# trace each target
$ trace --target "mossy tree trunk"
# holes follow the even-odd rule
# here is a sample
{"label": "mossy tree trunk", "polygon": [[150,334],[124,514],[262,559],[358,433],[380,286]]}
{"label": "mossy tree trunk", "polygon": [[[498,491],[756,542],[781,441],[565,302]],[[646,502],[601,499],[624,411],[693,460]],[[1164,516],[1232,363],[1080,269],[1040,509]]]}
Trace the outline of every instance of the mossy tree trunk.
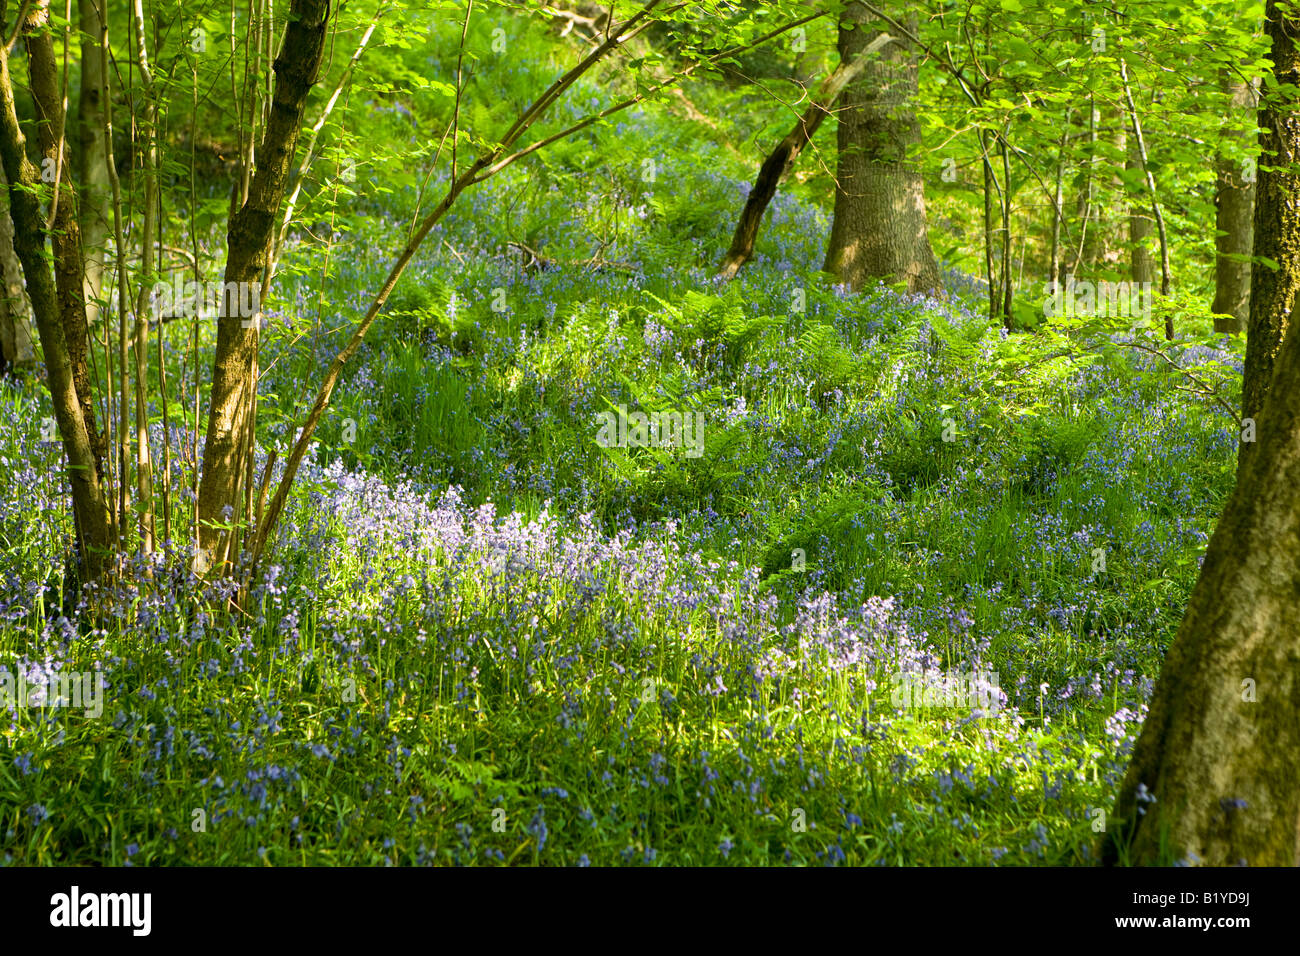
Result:
{"label": "mossy tree trunk", "polygon": [[[98,578],[110,565],[116,549],[102,480],[102,449],[98,447],[86,362],[86,326],[76,242],[75,194],[69,177],[60,184],[60,200],[53,227],[47,223],[41,197],[50,192],[41,170],[26,157],[26,141],[18,123],[7,49],[0,43],[0,154],[8,181],[9,204],[15,231],[15,252],[21,262],[39,336],[56,421],[68,462],[81,580]],[[27,40],[31,87],[38,114],[43,165],[57,164],[63,120],[51,40],[47,29],[48,5],[39,1],[28,7],[28,17],[22,27]],[[46,255],[46,237],[53,232],[54,272]],[[0,21],[4,20],[7,4],[0,3]]]}
{"label": "mossy tree trunk", "polygon": [[1210,544],[1184,620],[1168,653],[1117,802],[1104,857],[1110,862],[1155,863],[1166,846],[1175,858],[1212,865],[1291,866],[1300,865],[1300,627],[1300,355],[1300,336],[1293,325],[1277,358],[1276,377],[1261,409],[1258,447],[1245,466]]}
{"label": "mossy tree trunk", "polygon": [[[1254,217],[1254,257],[1265,257],[1278,264],[1278,269],[1256,259],[1251,269],[1249,317],[1243,387],[1243,418],[1257,419],[1273,378],[1274,364],[1285,335],[1300,283],[1300,174],[1296,171],[1300,162],[1300,113],[1291,93],[1300,82],[1300,52],[1296,45],[1300,16],[1285,15],[1279,0],[1268,0],[1264,28],[1271,45],[1274,81],[1263,92],[1259,117],[1261,155],[1257,178]],[[1242,441],[1239,451],[1239,477],[1256,449],[1256,442]]]}

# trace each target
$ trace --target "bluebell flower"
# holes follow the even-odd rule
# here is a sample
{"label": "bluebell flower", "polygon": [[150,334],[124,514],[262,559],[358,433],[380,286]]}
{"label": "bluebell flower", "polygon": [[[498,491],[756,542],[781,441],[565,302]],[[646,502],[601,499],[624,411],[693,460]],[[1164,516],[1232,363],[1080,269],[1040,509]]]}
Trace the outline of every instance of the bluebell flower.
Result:
{"label": "bluebell flower", "polygon": [[540,805],[531,820],[527,826],[527,832],[536,838],[537,844],[535,852],[540,853],[543,849],[547,840],[549,832],[544,819],[544,810]]}

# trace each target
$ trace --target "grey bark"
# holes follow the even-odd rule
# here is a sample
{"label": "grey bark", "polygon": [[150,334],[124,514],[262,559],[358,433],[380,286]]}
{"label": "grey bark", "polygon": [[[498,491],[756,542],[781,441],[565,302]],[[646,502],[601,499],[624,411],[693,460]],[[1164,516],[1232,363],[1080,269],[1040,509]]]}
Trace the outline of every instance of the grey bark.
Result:
{"label": "grey bark", "polygon": [[[1212,306],[1212,312],[1231,315],[1232,319],[1214,319],[1214,331],[1232,333],[1243,331],[1249,319],[1251,264],[1248,259],[1234,259],[1233,256],[1251,256],[1253,248],[1253,219],[1255,192],[1254,176],[1246,181],[1240,162],[1221,154],[1217,161],[1216,192],[1216,257],[1215,294]],[[1234,112],[1247,112],[1253,116],[1256,103],[1253,86],[1243,80],[1224,74],[1223,83]],[[1243,138],[1242,133],[1231,132],[1224,134],[1235,139]]]}

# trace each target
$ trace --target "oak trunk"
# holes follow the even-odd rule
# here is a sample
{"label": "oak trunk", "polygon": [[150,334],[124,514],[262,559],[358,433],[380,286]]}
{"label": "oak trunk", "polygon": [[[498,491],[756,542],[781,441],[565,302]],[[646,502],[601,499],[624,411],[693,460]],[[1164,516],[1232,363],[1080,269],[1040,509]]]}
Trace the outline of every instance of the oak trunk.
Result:
{"label": "oak trunk", "polygon": [[[868,58],[858,78],[846,86],[839,99],[837,140],[838,160],[833,224],[823,268],[856,291],[872,281],[905,282],[909,291],[930,291],[940,286],[940,275],[928,237],[922,175],[912,151],[920,143],[920,129],[913,105],[919,89],[916,53],[905,39],[899,36],[879,53]],[[841,63],[852,63],[888,26],[873,20],[864,5],[855,2],[846,8],[840,24],[838,46]],[[909,34],[916,34],[917,19],[914,13],[902,18]]]}

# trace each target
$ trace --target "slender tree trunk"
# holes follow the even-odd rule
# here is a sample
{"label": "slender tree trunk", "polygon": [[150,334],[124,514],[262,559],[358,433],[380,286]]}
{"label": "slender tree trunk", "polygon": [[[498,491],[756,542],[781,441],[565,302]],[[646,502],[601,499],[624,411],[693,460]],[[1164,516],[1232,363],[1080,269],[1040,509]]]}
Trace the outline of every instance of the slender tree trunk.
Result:
{"label": "slender tree trunk", "polygon": [[978,133],[981,150],[983,181],[983,190],[982,194],[983,210],[982,222],[985,277],[988,289],[989,305],[989,322],[998,322],[998,310],[1001,299],[997,278],[994,271],[994,232],[993,197],[995,189],[995,176],[990,155],[990,143],[991,131],[982,128]]}
{"label": "slender tree trunk", "polygon": [[78,129],[77,174],[80,185],[80,223],[85,276],[84,295],[88,325],[94,326],[99,318],[107,240],[110,224],[110,198],[103,116],[104,92],[104,59],[100,43],[100,16],[98,5],[104,0],[78,0],[79,13],[81,73],[78,104]]}
{"label": "slender tree trunk", "polygon": [[21,265],[14,248],[14,229],[8,206],[8,181],[0,167],[0,189],[4,194],[4,207],[0,214],[0,375],[10,368],[29,366],[35,363],[34,340],[31,309],[25,293]]}
{"label": "slender tree trunk", "polygon": [[1077,219],[1080,223],[1080,235],[1073,262],[1067,274],[1079,276],[1081,269],[1091,270],[1095,263],[1095,240],[1091,236],[1097,228],[1093,221],[1096,215],[1095,202],[1095,170],[1100,112],[1097,108],[1094,94],[1090,94],[1087,121],[1086,163],[1082,171],[1081,182],[1077,198]]}
{"label": "slender tree trunk", "polygon": [[[107,396],[106,420],[108,431],[112,433],[113,405],[116,400],[116,433],[110,462],[115,462],[116,487],[109,483],[109,496],[117,506],[109,513],[120,548],[126,536],[125,518],[130,512],[130,459],[128,443],[129,383],[127,372],[127,322],[130,312],[127,277],[128,273],[121,183],[114,163],[106,161],[104,168],[110,182],[112,222],[116,258],[117,290],[117,379],[114,383],[114,361],[110,350],[112,346],[112,321],[104,323],[105,385]],[[113,110],[110,76],[106,69],[101,78],[103,97],[101,113],[106,157],[114,157]],[[100,65],[108,64],[110,45],[106,6],[99,21]]]}
{"label": "slender tree trunk", "polygon": [[1109,862],[1154,863],[1165,845],[1175,857],[1209,865],[1300,866],[1300,676],[1300,489],[1300,336],[1294,323],[1276,359],[1276,376],[1259,413],[1259,448],[1240,470],[1237,486],[1213,535],[1184,620],[1164,662],[1154,696],[1117,801],[1103,856]]}
{"label": "slender tree trunk", "polygon": [[[156,536],[156,519],[152,475],[152,458],[148,432],[148,410],[147,406],[149,305],[150,292],[156,278],[155,273],[159,259],[155,250],[159,204],[157,136],[158,113],[153,73],[149,62],[142,0],[133,0],[132,11],[133,34],[136,51],[136,65],[140,72],[144,89],[143,136],[144,211],[141,238],[141,271],[138,282],[133,331],[135,367],[136,456],[137,496],[139,503],[139,529],[142,551],[152,553]],[[160,404],[165,404],[167,396],[161,395]],[[150,269],[151,255],[156,268]],[[159,367],[160,382],[163,370]]]}
{"label": "slender tree trunk", "polygon": [[[1249,314],[1243,386],[1243,418],[1258,419],[1273,376],[1273,368],[1300,286],[1300,174],[1295,173],[1300,157],[1300,112],[1284,91],[1300,83],[1300,53],[1294,41],[1300,29],[1300,17],[1284,15],[1277,0],[1268,0],[1265,16],[1265,33],[1271,42],[1271,57],[1278,90],[1272,90],[1262,97],[1259,118],[1261,155],[1254,212],[1254,257],[1267,257],[1280,265],[1276,270],[1256,259],[1251,268]],[[1239,447],[1239,475],[1257,443],[1243,441]]]}
{"label": "slender tree trunk", "polygon": [[316,81],[326,34],[327,0],[293,0],[281,50],[275,61],[275,87],[270,115],[258,153],[258,166],[249,183],[247,199],[232,216],[228,227],[228,257],[224,277],[223,315],[219,317],[209,413],[198,504],[200,550],[195,567],[202,574],[229,561],[230,534],[219,525],[227,524],[242,511],[245,442],[254,398],[254,372],[258,340],[257,322],[250,322],[229,307],[231,290],[259,284],[270,256],[280,205],[284,198],[308,94]]}
{"label": "slender tree trunk", "polygon": [[[1011,187],[1010,164],[1006,141],[1006,123],[999,131],[985,130],[981,132],[981,146],[985,177],[985,194],[984,201],[986,264],[990,285],[990,321],[999,321],[1006,330],[1011,331],[1014,327],[1012,308],[1013,293],[1011,274]],[[999,267],[996,284],[993,280],[992,216],[990,186],[997,188],[1000,244],[998,252]],[[1001,183],[993,172],[992,162],[989,148],[990,136],[995,138],[1001,163]],[[993,48],[991,21],[986,11],[983,27],[984,53],[991,56]],[[986,88],[981,95],[981,102],[987,93]]]}
{"label": "slender tree trunk", "polygon": [[1088,270],[1105,270],[1112,254],[1113,204],[1113,168],[1104,157],[1108,145],[1112,144],[1122,122],[1115,112],[1108,107],[1097,111],[1090,138],[1093,148],[1092,162],[1100,166],[1100,170],[1094,167],[1090,172],[1088,201],[1090,212],[1089,230],[1086,234],[1081,263]]}
{"label": "slender tree trunk", "polygon": [[71,154],[66,141],[66,120],[59,80],[59,70],[49,26],[48,0],[36,0],[30,7],[23,29],[27,53],[31,91],[37,118],[37,140],[42,157],[45,179],[52,170],[56,186],[55,207],[50,232],[58,306],[62,319],[74,383],[101,480],[103,476],[103,458],[107,450],[106,438],[98,432],[88,362],[89,340],[84,298],[80,228],[77,219],[77,193],[72,173]]}
{"label": "slender tree trunk", "polygon": [[1005,135],[1005,128],[998,134],[999,150],[1002,163],[1002,187],[1000,209],[1002,242],[1000,287],[1002,300],[999,306],[1004,327],[1008,330],[1012,330],[1014,325],[1012,304],[1013,300],[1014,284],[1012,275],[1011,194],[1010,160]]}
{"label": "slender tree trunk", "polygon": [[[918,91],[918,67],[915,52],[902,38],[866,62],[862,75],[841,94],[838,133],[838,167],[834,217],[824,268],[855,290],[874,280],[905,282],[909,291],[927,291],[940,287],[939,271],[928,239],[922,175],[910,152],[921,140],[913,103]],[[844,11],[838,43],[841,62],[853,62],[885,28],[883,23],[873,22],[866,8],[855,1]],[[913,36],[917,31],[917,18],[914,12],[900,18]]]}
{"label": "slender tree trunk", "polygon": [[[1125,58],[1121,57],[1119,61],[1120,73],[1133,136],[1137,147],[1137,155],[1150,199],[1150,207],[1156,224],[1161,258],[1161,294],[1168,297],[1171,293],[1171,267],[1167,231],[1164,217],[1159,202],[1155,178],[1149,162],[1149,154],[1128,76]],[[1165,311],[1165,339],[1172,340],[1175,334],[1172,311]]]}
{"label": "slender tree trunk", "polygon": [[[1217,332],[1237,333],[1243,330],[1249,318],[1251,264],[1248,259],[1236,259],[1232,256],[1251,256],[1253,247],[1254,180],[1244,181],[1240,162],[1221,154],[1217,163],[1216,192],[1216,281],[1212,312],[1231,315],[1232,319],[1214,319],[1214,327]],[[1249,112],[1253,117],[1255,106],[1254,86],[1224,72],[1223,83],[1234,113]],[[1235,139],[1243,138],[1241,133],[1224,133]]]}
{"label": "slender tree trunk", "polygon": [[1064,180],[1066,161],[1066,150],[1069,138],[1071,110],[1067,107],[1064,123],[1059,145],[1053,197],[1052,222],[1049,259],[1049,282],[1053,288],[1059,288],[1062,279],[1061,270],[1061,237],[1064,214]]}
{"label": "slender tree trunk", "polygon": [[[108,505],[103,494],[100,467],[94,447],[93,418],[87,419],[76,383],[78,371],[68,339],[85,332],[83,311],[78,318],[68,306],[71,300],[52,275],[44,247],[48,230],[39,196],[43,193],[41,171],[27,159],[25,138],[18,123],[7,49],[0,43],[0,153],[8,180],[9,201],[15,229],[15,251],[21,261],[39,335],[56,419],[68,461],[81,580],[98,578],[110,564],[113,547]],[[33,95],[40,105],[48,76],[39,83],[33,76]],[[79,371],[84,372],[85,354],[83,337]],[[80,276],[76,275],[76,303],[80,302]],[[39,41],[28,46],[37,49],[37,62],[42,62]],[[66,210],[71,208],[70,193],[60,205]],[[36,4],[32,14],[38,17],[46,11]],[[67,327],[80,321],[80,329]]]}

